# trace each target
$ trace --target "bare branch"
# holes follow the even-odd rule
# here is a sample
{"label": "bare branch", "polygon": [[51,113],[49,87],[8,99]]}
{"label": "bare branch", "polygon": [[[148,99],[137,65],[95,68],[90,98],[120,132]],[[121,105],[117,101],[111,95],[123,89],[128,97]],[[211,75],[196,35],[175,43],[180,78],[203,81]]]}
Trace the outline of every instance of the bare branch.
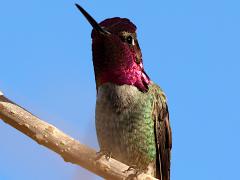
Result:
{"label": "bare branch", "polygon": [[[128,166],[114,159],[107,160],[105,157],[100,157],[97,155],[95,150],[88,147],[80,143],[64,133],[52,125],[48,123],[41,120],[23,108],[19,106],[15,103],[6,98],[0,90],[0,118],[5,122],[28,136],[41,145],[45,146],[59,154],[67,162],[71,162],[71,163],[79,165],[100,176],[107,179],[114,179],[118,180],[123,179],[133,179],[134,171],[129,171],[124,174],[124,170],[128,169]],[[152,180],[157,179],[145,174],[141,174],[136,178],[143,180]]]}

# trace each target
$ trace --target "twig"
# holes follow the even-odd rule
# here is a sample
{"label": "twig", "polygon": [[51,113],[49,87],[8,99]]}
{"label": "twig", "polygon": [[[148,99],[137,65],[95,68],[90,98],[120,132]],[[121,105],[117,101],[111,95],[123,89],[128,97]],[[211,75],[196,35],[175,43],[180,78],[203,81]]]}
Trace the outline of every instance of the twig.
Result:
{"label": "twig", "polygon": [[[5,122],[13,127],[17,129],[37,142],[41,145],[45,146],[59,154],[66,162],[70,162],[81,166],[98,175],[104,178],[117,180],[124,179],[133,179],[134,171],[123,172],[128,168],[128,166],[114,159],[107,160],[105,157],[99,157],[94,149],[92,149],[80,143],[64,133],[52,125],[48,123],[43,121],[15,103],[6,98],[0,90],[0,118]],[[156,180],[156,179],[146,174],[142,174],[137,177],[137,179],[142,180]]]}

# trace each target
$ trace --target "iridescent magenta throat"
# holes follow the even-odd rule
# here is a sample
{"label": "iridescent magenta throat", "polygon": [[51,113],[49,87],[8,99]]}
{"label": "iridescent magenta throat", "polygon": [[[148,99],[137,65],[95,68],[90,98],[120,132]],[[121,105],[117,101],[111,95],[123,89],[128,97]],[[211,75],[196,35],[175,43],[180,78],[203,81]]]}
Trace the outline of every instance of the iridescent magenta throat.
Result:
{"label": "iridescent magenta throat", "polygon": [[128,84],[126,85],[132,85],[138,88],[139,90],[144,92],[148,90],[148,85],[150,84],[150,80],[146,73],[144,71],[142,67],[142,63],[138,65],[136,64],[134,64],[131,69],[126,68],[112,69],[108,71],[104,72],[102,72],[99,78],[99,85],[109,82],[120,85]]}

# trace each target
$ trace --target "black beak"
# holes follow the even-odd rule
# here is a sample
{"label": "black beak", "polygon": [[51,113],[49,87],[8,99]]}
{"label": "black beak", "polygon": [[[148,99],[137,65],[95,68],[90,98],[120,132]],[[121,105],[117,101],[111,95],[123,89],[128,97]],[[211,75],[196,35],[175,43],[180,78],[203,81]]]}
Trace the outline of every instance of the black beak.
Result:
{"label": "black beak", "polygon": [[105,30],[100,26],[99,25],[84,9],[79,5],[77,4],[75,4],[76,6],[79,10],[85,17],[91,25],[92,25],[93,29],[97,30],[98,32],[106,35],[110,34],[111,33]]}

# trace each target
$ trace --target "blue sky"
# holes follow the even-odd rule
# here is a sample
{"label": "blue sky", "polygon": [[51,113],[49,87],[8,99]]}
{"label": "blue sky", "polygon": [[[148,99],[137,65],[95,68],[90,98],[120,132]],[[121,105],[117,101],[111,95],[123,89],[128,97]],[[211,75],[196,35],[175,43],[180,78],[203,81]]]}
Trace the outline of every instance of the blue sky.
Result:
{"label": "blue sky", "polygon": [[[240,151],[239,110],[240,94],[239,73],[240,65],[240,2],[236,0],[208,0],[195,1],[191,0],[153,1],[98,1],[77,1],[98,21],[117,16],[130,18],[138,26],[138,38],[143,54],[145,69],[149,76],[165,90],[168,98],[173,135],[172,166],[172,180],[217,180],[240,179],[239,171]],[[94,76],[91,58],[91,27],[74,6],[75,1],[59,1],[55,0],[49,1],[12,0],[1,2],[0,11],[0,88],[8,97],[43,119],[53,124],[83,143],[98,149],[94,124],[94,110],[96,97]],[[1,144],[0,153],[0,179],[9,180],[22,179],[26,180],[55,179],[101,179],[76,166],[65,162],[56,154],[34,142],[24,135],[0,121],[0,140]]]}

